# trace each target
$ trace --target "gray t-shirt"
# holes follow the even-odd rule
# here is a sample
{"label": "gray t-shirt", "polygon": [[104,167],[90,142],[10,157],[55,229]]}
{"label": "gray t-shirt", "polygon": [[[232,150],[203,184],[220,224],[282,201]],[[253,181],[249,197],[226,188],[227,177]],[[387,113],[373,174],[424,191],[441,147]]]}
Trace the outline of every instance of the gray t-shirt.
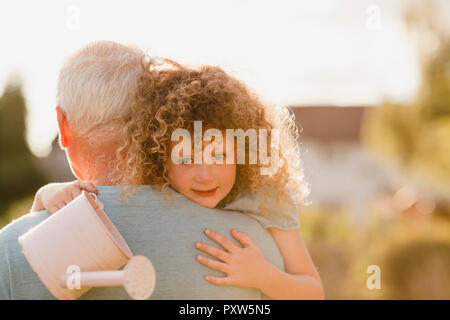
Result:
{"label": "gray t-shirt", "polygon": [[[128,202],[117,199],[121,187],[113,186],[97,186],[99,199],[104,203],[104,209],[127,243],[134,255],[144,255],[152,261],[156,271],[156,287],[150,299],[268,299],[256,289],[230,286],[217,286],[204,280],[205,275],[225,276],[224,274],[209,268],[196,261],[195,256],[202,252],[195,248],[195,241],[201,241],[220,248],[218,244],[204,235],[204,228],[210,228],[227,237],[237,245],[240,244],[229,234],[232,228],[246,232],[262,251],[266,260],[284,271],[283,261],[275,242],[265,227],[278,225],[282,229],[292,229],[298,227],[296,212],[281,218],[274,213],[263,218],[253,214],[246,214],[229,210],[209,209],[196,204],[178,193],[172,191],[172,200],[166,200],[163,193],[153,191],[150,186],[140,186],[139,190]],[[46,211],[28,213],[0,230],[0,299],[54,299],[27,262],[18,243],[19,236],[51,215]],[[93,288],[79,299],[129,299],[124,289],[115,287]],[[276,223],[267,223],[274,217]],[[254,204],[246,203],[242,206],[254,206]],[[241,211],[251,212],[247,207]]]}

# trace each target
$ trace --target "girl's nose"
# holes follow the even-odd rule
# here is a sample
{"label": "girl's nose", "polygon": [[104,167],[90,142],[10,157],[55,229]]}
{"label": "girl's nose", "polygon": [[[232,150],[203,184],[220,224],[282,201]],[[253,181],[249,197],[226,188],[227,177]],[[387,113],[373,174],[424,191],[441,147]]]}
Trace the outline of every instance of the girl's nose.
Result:
{"label": "girl's nose", "polygon": [[194,178],[195,182],[200,183],[204,183],[202,184],[213,182],[214,178],[212,170],[212,165],[210,164],[199,164],[201,165],[197,165],[197,166]]}

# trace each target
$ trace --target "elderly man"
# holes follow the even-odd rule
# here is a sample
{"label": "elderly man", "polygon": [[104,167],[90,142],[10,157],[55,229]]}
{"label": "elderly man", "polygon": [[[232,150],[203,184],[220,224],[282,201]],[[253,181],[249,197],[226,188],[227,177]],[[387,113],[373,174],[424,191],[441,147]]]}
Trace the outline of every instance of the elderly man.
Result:
{"label": "elderly man", "polygon": [[[148,186],[141,186],[140,191],[127,202],[118,199],[121,177],[110,174],[116,162],[115,154],[120,136],[120,119],[126,116],[135,96],[139,75],[142,71],[141,60],[143,53],[140,49],[111,42],[103,41],[89,44],[69,57],[60,71],[57,92],[57,116],[61,145],[65,150],[73,172],[79,179],[91,181],[97,186],[99,199],[103,202],[105,210],[128,244],[133,253],[144,255],[153,262],[156,272],[156,287],[151,299],[255,299],[268,298],[256,289],[214,285],[203,279],[206,274],[224,276],[219,272],[208,268],[196,261],[195,257],[199,253],[194,244],[198,240],[218,246],[202,232],[208,227],[224,235],[229,235],[230,230],[234,227],[246,232],[261,249],[266,259],[283,270],[283,261],[277,246],[267,230],[253,218],[238,212],[209,209],[202,207],[183,197],[176,197],[170,202],[165,201],[164,194],[154,191]],[[53,297],[34,272],[21,252],[18,242],[19,236],[48,217],[50,213],[46,211],[28,213],[0,230],[0,299],[52,299]],[[127,293],[121,288],[93,288],[80,299],[128,299]]]}

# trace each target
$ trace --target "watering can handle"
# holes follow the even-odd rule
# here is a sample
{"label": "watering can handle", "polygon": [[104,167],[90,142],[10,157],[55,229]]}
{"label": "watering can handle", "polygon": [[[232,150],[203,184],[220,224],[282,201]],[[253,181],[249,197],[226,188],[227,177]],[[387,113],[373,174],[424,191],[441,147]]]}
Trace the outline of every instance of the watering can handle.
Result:
{"label": "watering can handle", "polygon": [[131,298],[136,299],[148,299],[154,291],[156,282],[156,276],[154,267],[150,260],[144,256],[138,255],[131,258],[123,270],[101,271],[79,272],[77,276],[70,273],[63,274],[60,279],[60,286],[64,287],[68,287],[72,280],[77,279],[80,287],[108,287],[123,286]]}
{"label": "watering can handle", "polygon": [[98,199],[97,195],[94,193],[88,193],[88,195],[91,195],[94,199],[94,201],[98,206],[102,211],[104,208],[103,203],[99,200]]}

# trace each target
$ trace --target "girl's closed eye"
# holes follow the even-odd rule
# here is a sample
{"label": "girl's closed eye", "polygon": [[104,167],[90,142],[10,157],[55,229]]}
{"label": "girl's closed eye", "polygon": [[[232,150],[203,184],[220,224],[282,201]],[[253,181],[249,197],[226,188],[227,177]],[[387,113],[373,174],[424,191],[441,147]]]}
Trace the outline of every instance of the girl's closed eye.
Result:
{"label": "girl's closed eye", "polygon": [[214,155],[214,161],[218,164],[225,163],[226,159],[226,157],[225,153],[218,153]]}
{"label": "girl's closed eye", "polygon": [[182,156],[176,156],[172,159],[168,161],[174,162],[173,163],[173,164],[178,165],[188,165],[193,163],[193,160],[188,156],[184,156],[180,155]]}
{"label": "girl's closed eye", "polygon": [[188,164],[192,164],[192,159],[188,157],[186,157],[181,159],[180,158],[180,162],[179,164],[187,165]]}

